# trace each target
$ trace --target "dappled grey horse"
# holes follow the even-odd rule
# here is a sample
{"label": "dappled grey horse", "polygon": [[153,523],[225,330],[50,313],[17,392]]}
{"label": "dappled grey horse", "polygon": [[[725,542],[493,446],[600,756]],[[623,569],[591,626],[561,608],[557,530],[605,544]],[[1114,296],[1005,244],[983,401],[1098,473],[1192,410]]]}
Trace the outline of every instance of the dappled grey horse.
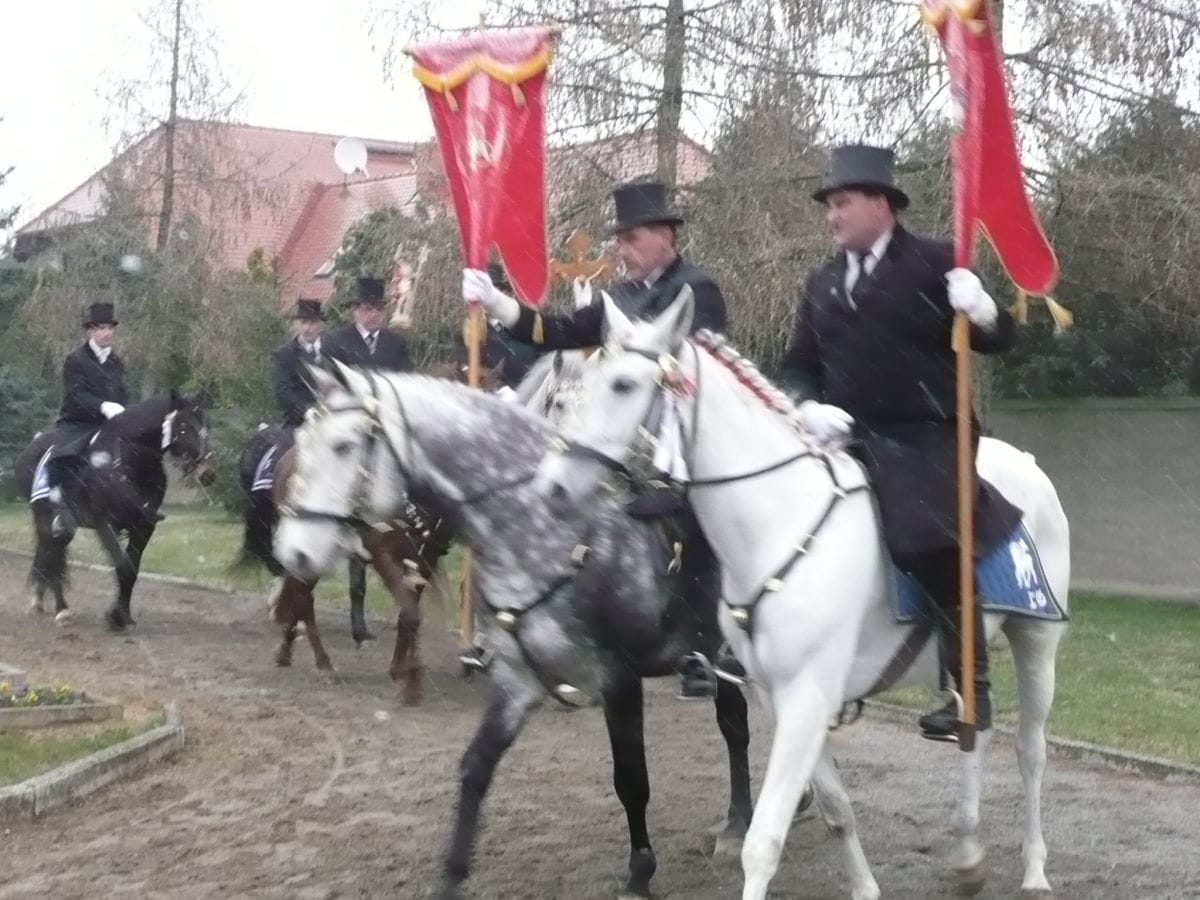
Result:
{"label": "dappled grey horse", "polygon": [[[519,405],[458,386],[417,376],[367,374],[341,367],[338,378],[319,372],[320,408],[297,433],[299,463],[275,542],[275,553],[289,570],[312,578],[330,569],[348,547],[352,527],[394,515],[407,492],[417,501],[430,500],[454,516],[472,553],[484,614],[492,687],[486,711],[463,759],[460,802],[445,871],[444,897],[456,897],[468,873],[482,802],[498,763],[520,732],[529,712],[548,697],[573,705],[602,704],[611,740],[615,789],[626,811],[631,841],[627,894],[646,898],[656,863],[645,820],[649,789],[644,750],[642,678],[670,675],[682,657],[696,650],[713,654],[721,643],[716,621],[718,575],[711,558],[678,553],[685,540],[664,537],[659,525],[630,516],[615,497],[605,497],[572,514],[555,518],[531,494],[529,482],[554,433],[550,423]],[[730,751],[731,799],[719,846],[736,850],[751,820],[746,702],[736,687],[722,683],[716,697],[718,723]]]}

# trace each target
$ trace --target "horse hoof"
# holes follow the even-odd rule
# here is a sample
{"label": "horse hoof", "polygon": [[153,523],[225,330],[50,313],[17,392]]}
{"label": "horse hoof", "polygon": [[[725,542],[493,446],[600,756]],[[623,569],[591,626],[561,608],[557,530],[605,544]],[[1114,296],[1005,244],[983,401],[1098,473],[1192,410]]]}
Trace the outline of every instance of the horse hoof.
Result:
{"label": "horse hoof", "polygon": [[290,667],[292,663],[291,655],[288,653],[278,652],[275,656],[275,666],[283,668]]}
{"label": "horse hoof", "polygon": [[960,896],[974,896],[982,890],[986,879],[983,862],[969,868],[955,870],[956,886],[956,893]]}
{"label": "horse hoof", "polygon": [[744,834],[725,829],[717,836],[712,855],[714,859],[740,859],[744,840]]}
{"label": "horse hoof", "polygon": [[358,648],[361,648],[364,643],[376,640],[375,635],[369,631],[363,631],[361,632],[353,633],[352,636]]}
{"label": "horse hoof", "polygon": [[68,609],[64,609],[55,614],[55,623],[60,626],[65,626],[70,623],[72,616],[72,612]]}
{"label": "horse hoof", "polygon": [[29,609],[30,614],[35,616],[44,615],[46,611],[40,598],[35,598],[30,601]]}
{"label": "horse hoof", "polygon": [[323,669],[322,676],[326,683],[331,686],[341,686],[344,682],[342,678],[334,668]]}
{"label": "horse hoof", "polygon": [[105,616],[109,629],[114,632],[122,632],[126,629],[126,624],[123,617],[118,611],[110,610]]}
{"label": "horse hoof", "polygon": [[422,690],[420,686],[408,685],[403,688],[401,694],[401,698],[403,706],[408,707],[419,707],[422,702]]}

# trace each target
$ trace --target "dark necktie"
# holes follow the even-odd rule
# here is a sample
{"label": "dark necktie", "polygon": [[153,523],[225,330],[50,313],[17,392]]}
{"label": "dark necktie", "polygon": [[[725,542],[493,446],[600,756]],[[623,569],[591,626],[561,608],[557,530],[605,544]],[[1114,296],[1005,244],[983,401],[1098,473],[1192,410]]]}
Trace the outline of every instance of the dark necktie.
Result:
{"label": "dark necktie", "polygon": [[369,354],[373,356],[375,351],[377,334],[374,332],[369,332],[365,339]]}

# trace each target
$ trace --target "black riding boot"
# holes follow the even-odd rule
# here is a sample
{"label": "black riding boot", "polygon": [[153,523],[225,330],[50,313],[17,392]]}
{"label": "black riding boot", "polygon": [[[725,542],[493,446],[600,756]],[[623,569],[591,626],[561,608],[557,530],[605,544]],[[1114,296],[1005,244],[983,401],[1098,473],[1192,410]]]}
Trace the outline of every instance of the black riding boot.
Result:
{"label": "black riding boot", "polygon": [[69,479],[75,477],[71,467],[66,459],[56,459],[48,461],[47,468],[51,489],[48,500],[51,508],[51,536],[57,539],[70,536],[77,529],[77,523],[66,499],[66,487]]}
{"label": "black riding boot", "polygon": [[[985,731],[991,727],[991,703],[986,634],[980,604],[975,602],[974,653],[975,721],[977,731]],[[945,660],[959,696],[963,696],[961,653],[961,634],[958,611],[954,609],[944,619],[940,630],[944,651],[940,657]],[[921,717],[919,723],[923,736],[930,739],[950,741],[957,740],[959,721],[957,701],[951,700],[946,706]]]}
{"label": "black riding boot", "polygon": [[[962,697],[958,554],[956,548],[929,552],[897,563],[915,578],[935,604],[940,644],[939,660],[944,660],[960,697]],[[974,676],[976,702],[975,716],[977,732],[991,727],[991,709],[989,689],[987,646],[981,607],[975,602],[975,653]],[[919,724],[923,736],[935,740],[957,741],[959,719],[957,703],[953,699],[944,707],[920,717]]]}

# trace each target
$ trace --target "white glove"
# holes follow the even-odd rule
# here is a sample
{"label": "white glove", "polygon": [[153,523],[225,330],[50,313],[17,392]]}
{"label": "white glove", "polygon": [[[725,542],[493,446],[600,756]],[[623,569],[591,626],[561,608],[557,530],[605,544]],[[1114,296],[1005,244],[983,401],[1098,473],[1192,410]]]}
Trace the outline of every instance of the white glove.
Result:
{"label": "white glove", "polygon": [[496,319],[509,328],[515,326],[519,318],[520,306],[517,301],[495,287],[486,271],[466,268],[463,271],[463,298],[466,303],[479,303],[489,317]]}
{"label": "white glove", "polygon": [[592,304],[593,297],[591,279],[575,278],[572,284],[572,289],[576,311]]}
{"label": "white glove", "polygon": [[949,301],[953,309],[966,315],[973,324],[985,329],[991,329],[997,321],[998,311],[995,302],[983,288],[979,278],[970,270],[963,268],[954,268],[946,274]]}
{"label": "white glove", "polygon": [[110,419],[124,412],[124,407],[116,402],[106,401],[100,404],[100,412],[106,419]]}
{"label": "white glove", "polygon": [[852,416],[839,407],[810,400],[803,402],[793,415],[793,420],[821,446],[837,446],[851,435],[854,421]]}
{"label": "white glove", "polygon": [[498,397],[508,402],[516,402],[519,398],[518,393],[512,388],[506,385],[502,385],[495,392]]}

